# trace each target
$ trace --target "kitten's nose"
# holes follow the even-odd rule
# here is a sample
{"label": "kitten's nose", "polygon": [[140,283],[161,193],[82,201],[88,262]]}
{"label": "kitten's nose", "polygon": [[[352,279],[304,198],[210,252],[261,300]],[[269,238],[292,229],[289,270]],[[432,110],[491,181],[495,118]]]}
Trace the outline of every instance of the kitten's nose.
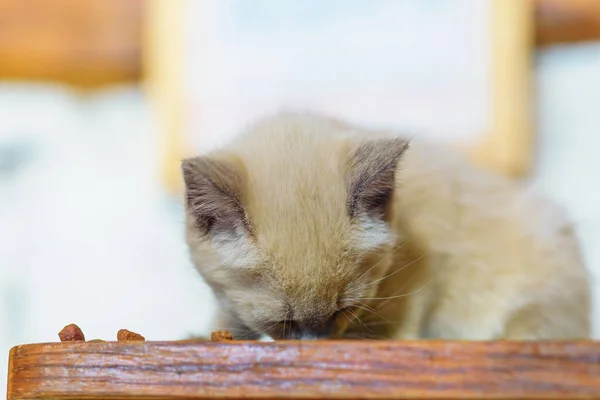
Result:
{"label": "kitten's nose", "polygon": [[296,324],[296,329],[292,333],[294,339],[307,340],[325,339],[330,337],[332,333],[333,329],[333,319],[330,318],[324,321],[322,320],[316,320],[298,321]]}

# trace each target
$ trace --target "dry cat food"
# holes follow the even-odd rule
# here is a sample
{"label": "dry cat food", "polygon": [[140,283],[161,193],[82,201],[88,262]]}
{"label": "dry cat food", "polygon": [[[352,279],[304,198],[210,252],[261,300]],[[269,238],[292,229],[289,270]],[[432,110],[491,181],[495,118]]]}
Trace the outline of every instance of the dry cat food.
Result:
{"label": "dry cat food", "polygon": [[80,341],[85,341],[85,337],[81,329],[75,324],[69,324],[60,331],[58,335],[61,341],[61,342]]}
{"label": "dry cat food", "polygon": [[[64,342],[85,341],[85,337],[81,329],[75,324],[69,324],[60,331],[58,335],[61,341]],[[117,341],[145,341],[145,338],[141,335],[137,333],[130,331],[126,329],[120,329],[117,334]],[[104,340],[98,339],[88,341],[88,343],[92,343],[105,342]]]}
{"label": "dry cat food", "polygon": [[233,340],[233,337],[231,333],[227,331],[223,330],[224,331],[215,331],[211,333],[211,340],[214,341],[226,341]]}
{"label": "dry cat food", "polygon": [[145,341],[145,338],[141,335],[137,333],[130,331],[126,329],[122,329],[118,331],[117,336],[117,340],[120,341]]}
{"label": "dry cat food", "polygon": [[[69,324],[60,331],[58,335],[61,341],[64,342],[85,341],[85,337],[81,329],[75,324]],[[117,334],[117,339],[119,342],[126,341],[145,341],[144,336],[126,329],[120,329]],[[211,341],[230,341],[234,339],[231,333],[225,330],[215,331],[211,333]],[[93,343],[104,342],[104,340],[98,339],[88,341],[88,343]]]}

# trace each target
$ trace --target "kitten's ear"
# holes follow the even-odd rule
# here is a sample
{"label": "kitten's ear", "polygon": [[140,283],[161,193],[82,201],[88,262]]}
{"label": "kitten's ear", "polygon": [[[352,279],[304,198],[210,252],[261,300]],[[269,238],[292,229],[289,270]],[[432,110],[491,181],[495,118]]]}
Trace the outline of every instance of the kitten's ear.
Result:
{"label": "kitten's ear", "polygon": [[401,156],[409,147],[408,141],[398,138],[378,139],[367,142],[359,146],[350,159],[349,168],[349,191],[347,205],[349,215],[353,218],[361,215],[381,219],[385,217],[387,206],[394,192],[396,171]]}
{"label": "kitten's ear", "polygon": [[238,228],[249,229],[245,213],[241,203],[243,184],[243,175],[233,162],[207,157],[197,157],[184,160],[182,164],[182,171],[185,184],[185,198],[187,210],[195,220],[197,227],[205,233],[225,231],[233,232]]}

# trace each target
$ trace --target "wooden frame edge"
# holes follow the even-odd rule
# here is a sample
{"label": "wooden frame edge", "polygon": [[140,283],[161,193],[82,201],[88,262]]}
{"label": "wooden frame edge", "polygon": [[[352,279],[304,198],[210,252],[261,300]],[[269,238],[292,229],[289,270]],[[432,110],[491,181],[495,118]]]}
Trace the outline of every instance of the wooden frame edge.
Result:
{"label": "wooden frame edge", "polygon": [[143,81],[158,128],[158,142],[160,158],[160,178],[165,184],[169,192],[175,195],[179,195],[182,188],[181,176],[179,166],[186,148],[184,129],[187,94],[184,88],[185,58],[185,14],[186,0],[146,0],[144,24],[143,47]]}
{"label": "wooden frame edge", "polygon": [[521,177],[528,174],[531,170],[534,154],[533,100],[532,83],[533,67],[531,61],[535,50],[534,33],[535,5],[533,1],[513,0],[490,0],[491,36],[491,118],[491,130],[480,144],[470,151],[472,158],[479,164],[509,177]]}

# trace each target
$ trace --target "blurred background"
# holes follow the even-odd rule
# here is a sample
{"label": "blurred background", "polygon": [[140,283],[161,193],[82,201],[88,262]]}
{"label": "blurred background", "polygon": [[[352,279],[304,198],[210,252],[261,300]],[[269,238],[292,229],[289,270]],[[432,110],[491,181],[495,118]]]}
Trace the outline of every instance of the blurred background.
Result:
{"label": "blurred background", "polygon": [[[600,273],[600,156],[600,0],[308,0],[0,0],[0,353],[7,355],[11,346],[21,343],[55,341],[62,326],[75,321],[89,338],[113,339],[121,327],[139,332],[151,340],[176,340],[191,334],[207,334],[214,301],[189,262],[184,242],[179,159],[204,152],[229,140],[239,127],[263,114],[288,107],[322,111],[360,123],[435,137],[457,147],[480,165],[532,185],[568,207],[578,229],[595,286]],[[595,337],[600,336],[600,300],[595,297]],[[0,362],[0,376],[7,372]]]}

